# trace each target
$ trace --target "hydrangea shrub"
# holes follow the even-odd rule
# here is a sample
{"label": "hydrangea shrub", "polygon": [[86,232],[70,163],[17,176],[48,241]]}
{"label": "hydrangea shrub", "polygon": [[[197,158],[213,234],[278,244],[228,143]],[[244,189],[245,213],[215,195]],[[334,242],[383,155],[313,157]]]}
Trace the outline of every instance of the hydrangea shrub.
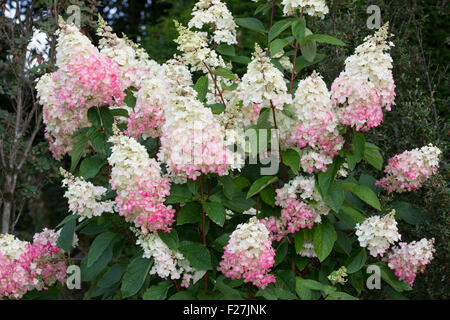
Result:
{"label": "hydrangea shrub", "polygon": [[[367,141],[362,133],[382,125],[383,113],[395,106],[395,87],[389,50],[393,45],[387,24],[365,39],[346,60],[345,68],[332,84],[326,84],[320,74],[304,72],[305,68],[320,63],[330,46],[346,46],[341,40],[325,34],[315,34],[307,27],[310,19],[322,19],[329,11],[324,0],[259,1],[257,12],[280,10],[287,18],[265,25],[255,17],[234,19],[224,2],[217,0],[199,0],[194,7],[187,27],[176,21],[178,52],[166,63],[158,64],[138,45],[126,38],[117,36],[100,16],[98,25],[99,45],[95,45],[73,25],[59,21],[56,71],[41,77],[36,86],[44,111],[45,133],[55,158],[71,157],[71,166],[61,171],[70,213],[61,223],[62,229],[36,235],[31,245],[9,235],[0,237],[0,298],[19,299],[29,290],[42,290],[64,280],[65,267],[77,261],[69,258],[78,237],[93,239],[81,263],[81,279],[88,289],[84,298],[181,299],[358,299],[366,292],[367,266],[378,266],[385,285],[399,292],[412,289],[415,277],[433,260],[433,238],[403,243],[396,222],[410,213],[392,211],[394,195],[379,197],[381,192],[397,193],[419,189],[438,168],[440,150],[431,145],[405,152],[390,159],[385,169],[387,176],[378,180],[366,172],[367,165],[382,171],[383,160],[378,147]],[[257,32],[267,36],[267,43],[256,44],[252,57],[238,55],[237,28],[243,33]],[[246,73],[240,76],[232,71],[235,64],[247,65]]]}

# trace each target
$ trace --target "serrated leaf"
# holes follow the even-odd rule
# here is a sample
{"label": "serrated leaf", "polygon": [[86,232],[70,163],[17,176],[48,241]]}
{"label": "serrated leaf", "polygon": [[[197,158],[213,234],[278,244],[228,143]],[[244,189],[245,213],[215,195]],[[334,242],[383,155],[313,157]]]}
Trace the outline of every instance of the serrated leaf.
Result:
{"label": "serrated leaf", "polygon": [[282,155],[284,164],[290,167],[295,174],[298,174],[300,166],[300,156],[298,152],[292,149],[286,149],[288,150],[282,151]]}
{"label": "serrated leaf", "polygon": [[360,270],[364,265],[367,259],[366,249],[362,248],[357,248],[359,249],[354,250],[346,261],[345,265],[349,274],[354,273]]}
{"label": "serrated leaf", "polygon": [[164,282],[161,282],[157,285],[150,286],[146,291],[143,296],[143,300],[162,300],[166,299],[168,290],[172,285],[171,283],[167,281],[162,281]]}
{"label": "serrated leaf", "polygon": [[169,232],[165,232],[161,230],[158,231],[158,235],[163,242],[171,249],[173,250],[177,250],[179,245],[179,240],[177,232],[175,229],[173,229]]}
{"label": "serrated leaf", "polygon": [[201,206],[200,204],[196,202],[192,202],[187,204],[180,209],[177,216],[177,225],[181,225],[189,223],[195,224],[201,222],[202,220]]}
{"label": "serrated leaf", "polygon": [[359,198],[374,208],[378,210],[381,210],[381,205],[379,200],[375,193],[368,187],[363,185],[359,185],[354,183],[346,182],[342,182],[342,188],[355,194]]}
{"label": "serrated leaf", "polygon": [[194,86],[194,89],[197,93],[197,97],[199,101],[203,102],[205,101],[208,90],[208,77],[205,75],[206,76],[202,76],[199,78]]}
{"label": "serrated leaf", "polygon": [[315,227],[313,239],[314,243],[314,249],[316,253],[318,258],[321,262],[325,260],[331,252],[333,248],[334,244],[337,239],[337,234],[333,225],[328,221],[323,222]]}
{"label": "serrated leaf", "polygon": [[76,220],[73,219],[64,224],[57,241],[58,247],[62,249],[67,252],[72,248],[73,239],[76,226]]}
{"label": "serrated leaf", "polygon": [[122,298],[126,298],[135,295],[141,288],[149,272],[152,265],[152,260],[143,258],[139,256],[130,261],[128,265],[122,281],[121,288]]}
{"label": "serrated leaf", "polygon": [[79,140],[74,144],[71,154],[71,167],[70,171],[73,172],[77,166],[80,160],[82,155],[83,155],[90,137],[85,136],[81,136]]}
{"label": "serrated leaf", "polygon": [[79,172],[82,177],[86,179],[94,178],[98,173],[102,167],[105,164],[104,160],[97,156],[88,156],[81,162],[80,166],[80,170]]}
{"label": "serrated leaf", "polygon": [[381,155],[378,147],[371,143],[367,142],[366,141],[363,157],[364,161],[365,161],[370,164],[375,168],[378,170],[382,170],[383,163],[383,159]]}
{"label": "serrated leaf", "polygon": [[202,204],[205,211],[207,215],[212,221],[220,226],[223,226],[225,221],[226,215],[225,209],[224,208],[220,203],[214,202],[210,202],[202,201]]}
{"label": "serrated leaf", "polygon": [[273,24],[273,25],[269,32],[268,37],[268,41],[271,42],[279,35],[285,30],[291,26],[294,21],[294,20],[290,18],[291,19],[285,19],[277,22]]}
{"label": "serrated leaf", "polygon": [[345,46],[346,44],[342,41],[332,36],[324,34],[313,34],[306,36],[306,40],[314,40],[318,42],[331,44],[339,46]]}
{"label": "serrated leaf", "polygon": [[235,20],[236,24],[242,27],[255,31],[262,33],[267,33],[267,32],[264,27],[263,23],[259,20],[255,18],[249,18],[236,18]]}
{"label": "serrated leaf", "polygon": [[257,194],[267,186],[277,181],[279,177],[273,176],[264,176],[255,181],[251,186],[247,194],[247,199],[248,199]]}
{"label": "serrated leaf", "polygon": [[92,266],[109,246],[116,236],[116,234],[111,232],[106,232],[97,236],[92,243],[89,249],[88,255],[87,266],[88,267]]}
{"label": "serrated leaf", "polygon": [[118,264],[115,264],[106,272],[98,283],[98,286],[103,288],[107,288],[119,282],[121,278],[125,271],[124,267]]}
{"label": "serrated leaf", "polygon": [[179,245],[179,250],[189,261],[194,268],[198,270],[212,270],[211,257],[210,253],[206,247],[199,243],[190,241],[182,241]]}
{"label": "serrated leaf", "polygon": [[87,114],[88,119],[94,128],[100,128],[101,126],[101,121],[98,109],[96,107],[92,107],[88,109]]}

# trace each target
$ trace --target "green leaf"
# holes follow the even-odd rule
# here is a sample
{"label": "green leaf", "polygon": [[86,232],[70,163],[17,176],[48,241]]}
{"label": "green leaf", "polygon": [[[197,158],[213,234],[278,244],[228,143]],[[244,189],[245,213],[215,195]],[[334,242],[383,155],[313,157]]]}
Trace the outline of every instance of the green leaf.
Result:
{"label": "green leaf", "polygon": [[97,156],[87,156],[81,163],[80,168],[80,172],[79,172],[82,177],[86,179],[94,178],[98,173],[103,166],[104,164],[104,160]]}
{"label": "green leaf", "polygon": [[393,270],[389,269],[387,265],[379,262],[374,264],[380,268],[381,276],[381,278],[389,284],[392,288],[398,292],[409,291],[413,289],[406,283],[398,279]]}
{"label": "green leaf", "polygon": [[336,291],[330,291],[327,296],[326,300],[359,300],[358,298],[350,295],[344,292]]}
{"label": "green leaf", "polygon": [[341,210],[345,212],[347,214],[357,223],[363,223],[366,218],[362,213],[352,206],[346,201],[345,200],[342,206],[341,205]]}
{"label": "green leaf", "polygon": [[122,298],[126,298],[135,295],[141,288],[149,272],[152,265],[152,260],[143,258],[139,256],[134,258],[128,265],[122,281],[121,288]]}
{"label": "green leaf", "polygon": [[[308,62],[312,63],[314,60],[316,55],[317,49],[317,45],[315,40],[306,40],[306,41],[300,48],[302,55]],[[307,28],[305,28],[305,36],[307,36],[313,33]]]}
{"label": "green leaf", "polygon": [[295,249],[297,254],[299,254],[303,248],[303,246],[305,239],[304,234],[304,230],[302,229],[294,233],[295,245]]}
{"label": "green leaf", "polygon": [[364,161],[365,161],[370,164],[375,168],[378,170],[382,170],[383,163],[383,159],[381,155],[378,147],[371,143],[367,142],[366,141],[365,145],[363,157]]}
{"label": "green leaf", "polygon": [[346,182],[342,182],[342,188],[353,193],[357,196],[362,200],[373,207],[378,210],[381,210],[381,205],[379,200],[375,193],[368,187],[363,185],[359,185],[354,183]]}
{"label": "green leaf", "polygon": [[210,108],[213,114],[219,114],[223,112],[225,110],[225,106],[221,103],[218,103],[210,105],[205,105]]}
{"label": "green leaf", "polygon": [[106,158],[109,154],[110,150],[110,146],[111,144],[107,141],[107,137],[105,133],[96,131],[91,137],[91,143],[96,153],[100,156],[104,158]]}
{"label": "green leaf", "polygon": [[210,253],[206,247],[199,243],[190,241],[182,241],[179,246],[179,250],[189,261],[195,269],[200,270],[212,270],[211,257]]}
{"label": "green leaf", "polygon": [[205,211],[207,215],[212,221],[220,226],[223,226],[225,221],[226,215],[226,213],[224,207],[220,204],[216,202],[210,202],[202,201],[202,204]]}
{"label": "green leaf", "polygon": [[192,202],[187,204],[180,209],[177,216],[177,225],[181,225],[189,223],[195,224],[201,222],[202,220],[201,206],[200,204],[196,202]]}
{"label": "green leaf", "polygon": [[285,19],[277,22],[273,24],[273,25],[269,32],[268,37],[268,41],[271,42],[279,35],[285,30],[291,26],[294,21],[292,18],[288,18],[290,19]]}
{"label": "green leaf", "polygon": [[241,196],[235,197],[231,200],[226,199],[222,201],[222,204],[229,209],[236,212],[241,213],[253,207],[256,203],[253,199],[246,199],[244,194],[244,196]]}
{"label": "green leaf", "polygon": [[114,117],[111,111],[108,107],[104,106],[99,108],[102,124],[106,132],[111,135],[113,134],[112,127],[112,126],[114,122]]}
{"label": "green leaf", "polygon": [[244,56],[229,56],[228,59],[233,62],[246,65],[250,63],[251,61],[252,60],[248,57]]}
{"label": "green leaf", "polygon": [[70,171],[73,172],[77,166],[79,161],[80,161],[81,157],[84,153],[89,139],[87,136],[81,136],[79,140],[74,144],[71,155],[71,167]]}
{"label": "green leaf", "polygon": [[72,246],[74,235],[76,224],[76,220],[73,219],[64,224],[57,241],[58,247],[62,249],[67,252],[69,252],[72,247]]}
{"label": "green leaf", "polygon": [[221,45],[217,46],[216,51],[221,54],[229,56],[235,56],[235,49],[233,46],[226,44],[219,44]]}
{"label": "green leaf", "polygon": [[239,191],[251,185],[250,181],[246,177],[242,176],[239,176],[234,179],[233,180],[234,189],[238,191]]}
{"label": "green leaf", "polygon": [[406,222],[412,225],[420,225],[425,219],[425,218],[420,208],[410,203],[399,201],[392,203],[393,208],[396,210],[396,216],[400,218]]}
{"label": "green leaf", "polygon": [[263,189],[260,193],[261,198],[263,201],[265,203],[271,206],[271,207],[275,207],[275,200],[276,194],[272,186],[267,186],[267,187]]}
{"label": "green leaf", "polygon": [[231,176],[227,175],[228,176],[223,176],[218,178],[219,183],[223,186],[224,195],[229,199],[232,200],[235,190],[233,180]]}
{"label": "green leaf", "polygon": [[236,24],[242,27],[255,31],[262,33],[267,33],[267,32],[264,27],[263,23],[259,20],[255,18],[249,18],[236,18],[235,20]]}
{"label": "green leaf", "polygon": [[171,296],[168,300],[193,300],[195,299],[193,295],[190,292],[186,291],[180,291]]}
{"label": "green leaf", "polygon": [[279,177],[273,176],[264,176],[255,181],[251,186],[247,194],[247,199],[248,199],[256,194],[257,194],[267,186],[277,181]]}
{"label": "green leaf", "polygon": [[113,255],[113,253],[112,246],[109,246],[107,250],[105,250],[101,256],[99,258],[96,263],[89,267],[87,267],[87,266],[88,259],[86,255],[80,266],[81,270],[81,280],[84,281],[91,281],[107,266]]}
{"label": "green leaf", "polygon": [[325,290],[326,287],[327,286],[317,281],[310,279],[302,279],[298,277],[296,279],[296,291],[299,286],[307,288],[311,290],[317,290],[322,291],[320,290]]}
{"label": "green leaf", "polygon": [[270,44],[270,56],[272,57],[275,55],[289,43],[290,42],[284,39],[274,39]]}
{"label": "green leaf", "polygon": [[98,286],[103,288],[107,288],[117,283],[121,280],[121,278],[125,271],[124,267],[118,264],[115,264],[106,272],[98,283]]}
{"label": "green leaf", "polygon": [[295,71],[298,72],[307,67],[318,63],[322,61],[326,56],[327,55],[323,54],[318,53],[312,62],[307,61],[304,57],[300,56],[301,57],[297,57],[297,63],[296,61]]}
{"label": "green leaf", "polygon": [[298,174],[300,165],[300,156],[298,152],[292,149],[286,149],[288,150],[282,151],[282,153],[283,161],[285,165],[289,166],[296,175]]}
{"label": "green leaf", "polygon": [[129,107],[133,109],[134,109],[136,102],[136,98],[133,91],[129,89],[128,89],[124,92],[126,92],[126,97],[124,99],[124,103]]}
{"label": "green leaf", "polygon": [[360,162],[362,160],[364,152],[365,142],[365,138],[363,134],[359,132],[354,132],[352,142],[352,152],[347,154],[347,158],[348,162],[349,170],[353,170],[355,168],[356,164]]}
{"label": "green leaf", "polygon": [[92,125],[93,127],[98,129],[99,128],[101,127],[101,121],[98,109],[95,107],[91,107],[87,112],[87,116],[89,121]]}
{"label": "green leaf", "polygon": [[352,243],[348,236],[343,232],[341,231],[337,231],[337,236],[338,234],[337,240],[335,244],[336,245],[342,250],[345,254],[350,255],[352,247]]}
{"label": "green leaf", "polygon": [[287,241],[282,241],[278,246],[276,250],[275,260],[274,267],[275,267],[282,262],[283,262],[288,252],[289,246]]}
{"label": "green leaf", "polygon": [[189,189],[187,185],[188,184],[172,184],[171,187],[170,191],[170,195],[166,198],[166,202],[167,204],[171,204],[183,202],[189,202],[192,198],[192,194]]}
{"label": "green leaf", "polygon": [[172,229],[171,232],[165,232],[161,230],[158,231],[158,235],[161,239],[169,248],[173,250],[177,250],[179,245],[179,240],[177,232],[175,229]]}
{"label": "green leaf", "polygon": [[150,286],[146,291],[143,296],[143,300],[162,300],[166,299],[168,290],[172,285],[171,283],[167,281],[162,281],[164,282],[161,282],[157,285]]}
{"label": "green leaf", "polygon": [[116,234],[111,232],[106,232],[97,236],[92,243],[89,250],[88,255],[88,260],[87,267],[88,267],[92,266],[109,246],[116,236]]}
{"label": "green leaf", "polygon": [[260,113],[258,117],[257,124],[257,128],[262,129],[267,129],[271,128],[272,125],[270,124],[269,119],[271,114],[271,110],[268,108],[264,108]]}
{"label": "green leaf", "polygon": [[333,248],[334,244],[337,239],[337,234],[335,230],[333,225],[328,221],[323,222],[315,227],[313,239],[314,243],[314,248],[318,258],[321,262],[325,260],[331,252]]}
{"label": "green leaf", "polygon": [[243,298],[242,297],[241,293],[237,290],[232,288],[223,282],[223,277],[218,277],[215,284],[215,289],[216,289],[222,293],[225,300],[240,300]]}
{"label": "green leaf", "polygon": [[197,81],[194,87],[194,89],[197,93],[197,97],[199,101],[203,102],[205,101],[208,90],[208,78],[205,74],[205,76],[201,76]]}
{"label": "green leaf", "polygon": [[324,194],[322,198],[327,205],[335,212],[339,212],[340,209],[344,201],[345,197],[344,191],[341,186],[341,181],[333,181],[328,192],[329,193]]}
{"label": "green leaf", "polygon": [[307,36],[306,35],[306,40],[314,40],[318,42],[331,44],[334,45],[341,46],[345,46],[346,44],[342,41],[332,36],[324,34],[312,34]]}
{"label": "green leaf", "polygon": [[127,110],[122,108],[115,108],[110,110],[112,115],[115,117],[124,117],[129,118],[129,114]]}
{"label": "green leaf", "polygon": [[345,266],[346,264],[347,271],[349,274],[354,273],[360,270],[364,265],[367,259],[366,249],[362,248],[358,248],[352,252],[350,256],[346,261]]}
{"label": "green leaf", "polygon": [[79,218],[80,217],[76,214],[72,214],[67,216],[55,227],[58,228],[73,220],[75,220]]}
{"label": "green leaf", "polygon": [[299,44],[304,44],[306,25],[306,19],[303,18],[301,21],[295,21],[292,25],[292,33],[295,38]]}
{"label": "green leaf", "polygon": [[231,72],[231,71],[227,69],[222,67],[219,67],[212,71],[215,75],[217,75],[227,79],[236,80],[237,78],[237,76]]}

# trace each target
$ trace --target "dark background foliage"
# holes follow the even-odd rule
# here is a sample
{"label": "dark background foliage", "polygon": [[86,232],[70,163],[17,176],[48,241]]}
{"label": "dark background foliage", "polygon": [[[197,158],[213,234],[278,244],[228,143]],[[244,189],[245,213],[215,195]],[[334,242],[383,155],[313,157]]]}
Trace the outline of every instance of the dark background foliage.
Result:
{"label": "dark background foliage", "polygon": [[[413,291],[403,294],[411,299],[450,299],[449,284],[449,198],[448,171],[449,141],[449,86],[447,74],[449,62],[449,6],[446,0],[414,0],[390,1],[336,0],[327,2],[331,13],[323,20],[316,20],[312,27],[316,33],[332,34],[347,43],[347,47],[320,46],[321,52],[327,53],[327,58],[315,68],[322,74],[329,85],[343,68],[345,60],[371,31],[366,26],[367,15],[366,10],[371,3],[380,6],[383,23],[389,21],[395,47],[390,51],[394,61],[393,73],[396,85],[396,103],[391,112],[385,112],[382,125],[370,131],[367,139],[381,148],[385,162],[395,154],[430,143],[437,145],[443,152],[439,173],[431,178],[421,190],[400,195],[400,200],[414,203],[421,218],[416,226],[399,224],[404,241],[435,237],[436,256],[423,275],[418,275]],[[163,63],[176,52],[176,44],[172,41],[178,36],[172,19],[187,24],[195,0],[105,0],[100,1],[86,1],[86,14],[91,18],[83,20],[82,29],[96,42],[94,11],[101,14],[110,24],[117,34],[124,34],[143,45],[151,58]],[[54,227],[67,215],[67,206],[57,173],[57,164],[51,157],[41,127],[21,174],[20,183],[14,198],[17,221],[15,233],[24,238],[29,238],[44,227]],[[0,94],[0,131],[4,144],[8,144],[8,114],[14,112],[6,89],[10,76],[7,61],[7,42],[0,38],[0,76],[2,87]],[[238,54],[250,56],[256,41],[266,47],[265,38],[241,28],[238,32]],[[252,16],[257,6],[250,0],[226,0],[227,4],[235,18]],[[33,1],[35,5],[35,17],[39,16],[46,1]],[[270,15],[262,13],[257,17],[267,23]],[[310,66],[302,71],[305,77],[313,70]],[[0,169],[0,183],[4,183],[3,168]],[[245,72],[245,65],[235,70],[241,74]],[[279,8],[276,12],[276,19],[283,16]],[[67,1],[76,5],[82,1]],[[374,298],[385,298],[378,293]]]}

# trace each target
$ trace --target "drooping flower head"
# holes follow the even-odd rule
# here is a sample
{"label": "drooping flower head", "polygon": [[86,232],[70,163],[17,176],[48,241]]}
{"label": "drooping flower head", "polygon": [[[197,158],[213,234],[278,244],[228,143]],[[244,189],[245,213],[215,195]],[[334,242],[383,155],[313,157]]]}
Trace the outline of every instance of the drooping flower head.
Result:
{"label": "drooping flower head", "polygon": [[424,238],[419,241],[414,241],[410,243],[401,242],[398,246],[394,247],[392,250],[383,260],[387,262],[390,269],[394,270],[399,279],[407,283],[412,286],[418,272],[423,273],[426,265],[430,263],[433,258],[433,254],[435,250],[433,246],[434,242],[434,238],[430,240]]}
{"label": "drooping flower head", "polygon": [[441,153],[440,149],[430,144],[424,147],[406,151],[391,158],[385,168],[386,176],[375,183],[378,187],[386,189],[388,193],[395,192],[401,193],[407,191],[411,191],[420,188],[427,179],[432,175],[436,173],[439,167],[439,156]]}
{"label": "drooping flower head", "polygon": [[101,201],[101,197],[106,193],[107,189],[101,186],[94,186],[90,181],[86,181],[82,178],[75,177],[71,174],[62,168],[60,168],[61,173],[64,177],[62,183],[63,187],[67,187],[67,190],[63,196],[68,199],[69,211],[73,214],[79,214],[79,221],[91,218],[94,216],[99,216],[104,212],[114,212],[114,202],[109,200],[105,201]]}

